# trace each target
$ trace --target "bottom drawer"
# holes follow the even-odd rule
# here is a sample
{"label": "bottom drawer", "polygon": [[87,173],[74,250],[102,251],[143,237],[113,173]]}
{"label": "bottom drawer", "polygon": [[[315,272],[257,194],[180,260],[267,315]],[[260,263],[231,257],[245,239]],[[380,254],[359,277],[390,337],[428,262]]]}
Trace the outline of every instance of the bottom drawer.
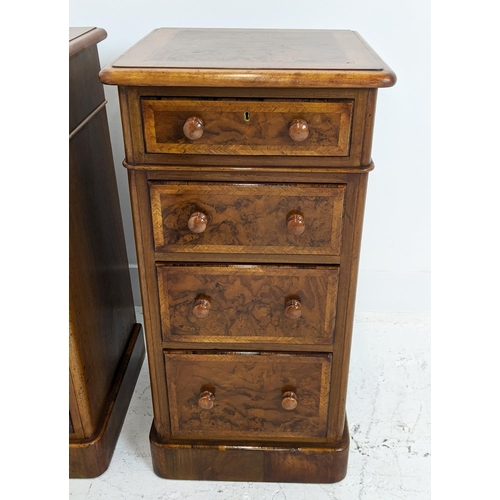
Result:
{"label": "bottom drawer", "polygon": [[331,354],[290,354],[235,352],[227,353],[201,353],[165,351],[165,358],[172,437],[224,438],[326,438],[331,362]]}

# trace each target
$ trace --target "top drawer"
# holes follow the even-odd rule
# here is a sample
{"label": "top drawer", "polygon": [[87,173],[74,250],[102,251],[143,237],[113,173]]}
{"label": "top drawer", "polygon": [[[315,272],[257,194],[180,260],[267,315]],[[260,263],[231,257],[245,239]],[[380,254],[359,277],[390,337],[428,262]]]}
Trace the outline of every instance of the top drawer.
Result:
{"label": "top drawer", "polygon": [[219,155],[284,155],[307,156],[349,156],[354,99],[297,100],[271,99],[242,100],[216,99],[142,98],[142,108],[146,153],[200,154]]}

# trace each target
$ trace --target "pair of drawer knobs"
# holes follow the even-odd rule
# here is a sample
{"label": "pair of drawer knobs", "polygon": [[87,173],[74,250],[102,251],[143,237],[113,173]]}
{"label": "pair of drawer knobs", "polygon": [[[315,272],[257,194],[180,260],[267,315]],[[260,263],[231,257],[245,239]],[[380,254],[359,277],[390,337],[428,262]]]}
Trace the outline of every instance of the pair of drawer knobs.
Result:
{"label": "pair of drawer knobs", "polygon": [[[193,315],[197,318],[202,319],[206,318],[209,314],[211,306],[210,302],[207,298],[199,297],[195,301],[193,307]],[[301,304],[300,300],[296,299],[288,299],[285,303],[284,312],[285,316],[291,319],[299,319],[301,316]]]}
{"label": "pair of drawer knobs", "polygon": [[[190,217],[188,221],[188,227],[191,232],[196,233],[200,233],[204,232],[207,227],[208,223],[208,219],[207,215],[202,212],[194,212]],[[288,233],[297,236],[302,234],[305,230],[305,220],[303,215],[299,213],[291,214],[287,219],[287,229]]]}
{"label": "pair of drawer knobs", "polygon": [[[296,408],[298,403],[296,393],[292,391],[285,391],[282,395],[282,399],[281,403],[282,407],[286,410],[292,410]],[[203,409],[209,409],[213,408],[215,401],[215,394],[210,391],[203,391],[200,395],[198,401],[198,406]]]}
{"label": "pair of drawer knobs", "polygon": [[[185,137],[191,140],[197,140],[201,138],[204,132],[204,123],[202,119],[193,115],[186,120],[183,126],[183,130]],[[309,135],[309,127],[307,121],[302,119],[295,119],[289,124],[288,133],[291,139],[296,142],[301,142],[307,139]]]}

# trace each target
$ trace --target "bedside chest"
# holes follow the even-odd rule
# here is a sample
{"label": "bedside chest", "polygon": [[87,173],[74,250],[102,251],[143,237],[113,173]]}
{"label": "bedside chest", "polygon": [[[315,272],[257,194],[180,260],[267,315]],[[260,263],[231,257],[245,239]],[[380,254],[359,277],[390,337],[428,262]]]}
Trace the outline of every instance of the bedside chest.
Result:
{"label": "bedside chest", "polygon": [[150,438],[154,470],[161,478],[333,483],[346,475],[349,440],[345,409],[361,233],[368,172],[373,169],[371,147],[377,89],[394,85],[396,76],[355,31],[296,30],[156,29],[100,73],[101,82],[118,86],[135,229],[154,412]]}
{"label": "bedside chest", "polygon": [[106,38],[106,32],[99,28],[70,28],[69,37],[69,320],[69,476],[73,478],[87,478],[99,476],[108,468],[145,355],[145,347],[140,325],[136,320],[109,133],[103,87],[98,78],[100,68],[97,44]]}

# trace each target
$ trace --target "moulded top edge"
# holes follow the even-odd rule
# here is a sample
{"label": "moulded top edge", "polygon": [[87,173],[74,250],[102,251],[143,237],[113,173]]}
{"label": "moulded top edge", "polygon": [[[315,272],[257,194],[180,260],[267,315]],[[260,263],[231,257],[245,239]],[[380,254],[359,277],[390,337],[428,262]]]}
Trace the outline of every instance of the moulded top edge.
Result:
{"label": "moulded top edge", "polygon": [[356,31],[341,30],[187,29],[160,28],[149,34],[101,72],[101,81],[108,84],[150,86],[218,86],[222,85],[268,87],[276,86],[315,87],[384,87],[393,85],[396,79],[393,72]]}

